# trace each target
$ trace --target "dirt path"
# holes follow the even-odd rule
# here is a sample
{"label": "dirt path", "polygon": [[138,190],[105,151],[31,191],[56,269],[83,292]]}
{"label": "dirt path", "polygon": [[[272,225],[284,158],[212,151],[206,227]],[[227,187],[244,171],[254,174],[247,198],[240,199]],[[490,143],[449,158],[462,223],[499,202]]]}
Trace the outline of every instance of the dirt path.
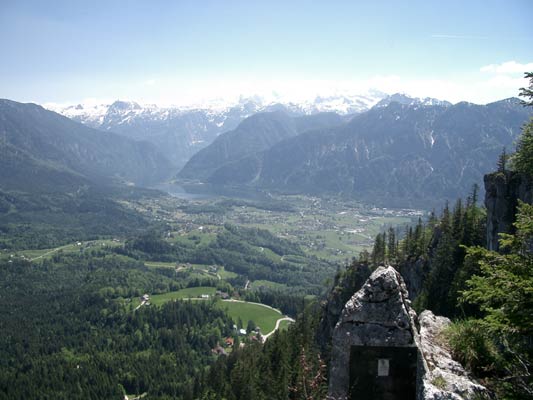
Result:
{"label": "dirt path", "polygon": [[288,317],[285,317],[281,318],[276,321],[276,325],[274,329],[272,331],[265,335],[262,335],[262,339],[264,343],[271,335],[275,333],[275,331],[279,329],[279,326],[282,321],[289,321],[294,323],[296,321],[292,318]]}
{"label": "dirt path", "polygon": [[30,261],[34,261],[38,259],[40,259],[48,255],[53,253],[71,246],[73,246],[73,244],[69,244],[67,245],[61,246],[51,250],[37,257],[30,259]]}
{"label": "dirt path", "polygon": [[134,311],[138,310],[141,306],[146,305],[144,304],[148,302],[146,300],[142,300],[140,304],[134,309]]}

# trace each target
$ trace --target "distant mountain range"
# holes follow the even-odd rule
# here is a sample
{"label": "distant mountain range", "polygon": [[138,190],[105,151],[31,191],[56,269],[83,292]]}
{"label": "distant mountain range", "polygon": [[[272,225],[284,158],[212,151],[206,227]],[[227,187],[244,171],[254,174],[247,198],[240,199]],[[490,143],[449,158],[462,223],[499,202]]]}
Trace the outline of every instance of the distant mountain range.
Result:
{"label": "distant mountain range", "polygon": [[[329,109],[334,101],[316,99],[314,108],[291,104],[263,104],[258,100],[241,101],[238,106],[216,110],[194,110],[149,108],[130,102],[117,102],[87,110],[83,105],[64,109],[63,113],[83,123],[78,123],[34,104],[25,104],[0,99],[0,188],[4,190],[64,190],[93,182],[103,183],[118,182],[147,186],[175,176],[181,183],[204,183],[206,187],[316,194],[339,194],[363,200],[392,205],[427,206],[431,198],[438,204],[466,194],[474,183],[480,183],[483,175],[494,168],[498,155],[504,146],[511,150],[523,124],[529,116],[529,110],[521,106],[518,99],[508,99],[486,105],[464,103],[453,104],[435,99],[417,99],[398,94],[367,99],[358,113],[349,115],[330,112],[317,112],[322,108]],[[170,162],[165,154],[173,155]],[[185,164],[181,170],[175,166]]]}
{"label": "distant mountain range", "polygon": [[92,129],[34,104],[23,104],[8,100],[0,100],[0,186],[1,190],[20,190],[29,192],[42,191],[56,192],[75,188],[79,186],[93,183],[106,184],[117,182],[145,185],[160,181],[172,174],[174,170],[172,165],[151,143],[132,140],[117,134]]}
{"label": "distant mountain range", "polygon": [[[428,199],[434,199],[437,205],[444,199],[453,199],[467,194],[474,183],[481,183],[483,175],[494,168],[498,155],[504,146],[510,150],[529,114],[528,110],[521,106],[518,99],[508,99],[486,105],[477,105],[463,102],[455,105],[432,99],[415,99],[402,95],[395,95],[381,101],[368,111],[357,115],[350,121],[333,127],[326,124],[302,133],[294,129],[294,119],[281,113],[256,115],[246,120],[233,131],[224,134],[190,160],[178,175],[180,179],[197,180],[215,186],[237,186],[293,193],[342,194],[363,200],[378,201],[389,205],[414,206],[428,206]],[[277,139],[270,143],[265,143],[264,134]],[[249,141],[243,146],[242,137]]]}
{"label": "distant mountain range", "polygon": [[[216,175],[222,173],[219,171],[229,168],[235,163],[267,150],[277,143],[311,129],[331,127],[341,125],[344,121],[340,115],[333,113],[322,113],[306,116],[291,117],[286,112],[281,111],[258,113],[246,119],[234,130],[223,134],[216,138],[212,144],[196,153],[179,173],[178,178],[216,181]],[[238,179],[237,175],[241,171],[231,171],[232,180]],[[245,173],[251,172],[248,169]]]}
{"label": "distant mountain range", "polygon": [[87,105],[82,104],[65,106],[47,105],[49,109],[90,127],[105,131],[114,132],[135,140],[145,140],[155,145],[161,153],[179,169],[197,152],[211,143],[221,134],[234,129],[246,118],[260,112],[282,111],[293,116],[309,115],[324,112],[335,112],[341,115],[350,115],[366,111],[388,95],[374,90],[363,95],[339,95],[323,97],[317,97],[311,101],[297,103],[287,102],[268,101],[258,96],[242,98],[235,104],[215,105],[208,104],[201,107],[158,107],[154,105],[143,105],[129,101],[116,101],[111,104]]}

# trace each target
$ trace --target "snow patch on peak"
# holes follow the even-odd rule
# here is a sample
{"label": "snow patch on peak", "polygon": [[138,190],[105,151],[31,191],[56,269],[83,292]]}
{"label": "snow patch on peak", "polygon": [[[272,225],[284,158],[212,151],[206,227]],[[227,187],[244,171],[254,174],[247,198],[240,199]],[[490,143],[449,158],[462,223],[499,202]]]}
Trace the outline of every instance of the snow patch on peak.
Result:
{"label": "snow patch on peak", "polygon": [[428,97],[422,98],[412,97],[404,93],[395,93],[395,94],[388,96],[384,98],[375,105],[376,108],[383,108],[388,106],[392,103],[398,103],[403,105],[412,106],[442,106],[447,107],[453,105],[446,101]]}
{"label": "snow patch on peak", "polygon": [[219,128],[223,127],[226,119],[238,116],[239,119],[264,111],[282,111],[295,115],[308,115],[323,112],[335,112],[342,115],[349,115],[363,112],[368,110],[388,95],[373,89],[361,94],[357,94],[346,92],[336,92],[325,95],[317,95],[312,99],[295,101],[282,96],[275,92],[265,95],[239,96],[231,98],[216,98],[196,104],[160,107],[154,104],[143,104],[128,100],[119,100],[104,102],[97,102],[92,99],[78,104],[64,104],[50,103],[44,104],[45,108],[95,128],[109,129],[110,125],[130,124],[139,119],[144,120],[164,121],[191,113],[197,113],[205,116],[209,122],[214,123]]}

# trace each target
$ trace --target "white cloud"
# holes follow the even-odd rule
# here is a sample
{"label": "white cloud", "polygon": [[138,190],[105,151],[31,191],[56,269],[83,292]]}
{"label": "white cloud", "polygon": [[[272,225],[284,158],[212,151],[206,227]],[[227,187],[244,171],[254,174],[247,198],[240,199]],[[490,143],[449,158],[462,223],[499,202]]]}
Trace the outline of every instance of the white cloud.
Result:
{"label": "white cloud", "polygon": [[514,60],[502,63],[484,66],[446,77],[435,76],[428,78],[420,76],[377,75],[364,78],[355,76],[350,79],[339,79],[333,76],[323,79],[308,79],[299,76],[271,78],[259,76],[214,76],[193,79],[170,75],[156,76],[150,75],[137,77],[133,80],[114,81],[94,91],[95,85],[88,85],[79,91],[99,98],[67,103],[109,104],[115,99],[130,99],[143,104],[191,106],[218,103],[222,105],[237,102],[240,96],[248,97],[258,95],[267,101],[294,102],[303,102],[312,100],[317,96],[348,95],[364,95],[368,90],[375,89],[388,94],[400,92],[417,97],[431,97],[453,102],[466,101],[481,104],[517,96],[520,88],[528,86],[528,81],[523,78],[523,72],[528,70],[533,71],[533,63],[519,63]]}
{"label": "white cloud", "polygon": [[511,77],[507,75],[496,75],[487,81],[488,85],[495,88],[517,88],[525,85],[525,79],[521,78]]}
{"label": "white cloud", "polygon": [[502,74],[511,74],[522,73],[526,72],[533,71],[533,62],[529,63],[519,63],[515,61],[509,61],[499,64],[492,64],[481,67],[480,70],[482,72],[486,72]]}

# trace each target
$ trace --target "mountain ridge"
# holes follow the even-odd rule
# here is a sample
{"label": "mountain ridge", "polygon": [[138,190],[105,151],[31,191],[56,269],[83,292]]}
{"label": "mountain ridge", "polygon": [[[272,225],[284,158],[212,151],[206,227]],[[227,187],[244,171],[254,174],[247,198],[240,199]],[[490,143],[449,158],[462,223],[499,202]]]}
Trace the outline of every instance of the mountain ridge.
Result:
{"label": "mountain ridge", "polygon": [[306,116],[292,117],[282,111],[275,111],[255,114],[241,122],[234,130],[222,134],[208,146],[197,153],[192,157],[178,174],[178,178],[185,179],[207,179],[219,169],[246,157],[268,149],[275,144],[288,138],[293,137],[313,127],[317,128],[328,126],[340,125],[343,121],[341,117],[334,113],[323,113]]}
{"label": "mountain ridge", "polygon": [[251,154],[240,160],[234,160],[204,180],[213,186],[238,185],[289,193],[340,194],[367,200],[383,199],[401,206],[427,205],[426,199],[452,199],[466,194],[474,183],[480,184],[484,174],[493,168],[494,161],[504,146],[511,148],[514,140],[519,135],[521,126],[527,119],[528,113],[514,97],[483,105],[467,103],[426,105],[420,103],[404,104],[394,101],[385,106],[375,107],[368,111],[357,115],[349,122],[337,127],[303,133],[279,142],[264,151]]}
{"label": "mountain ridge", "polygon": [[241,97],[236,102],[215,103],[193,106],[171,106],[159,107],[153,104],[141,105],[137,102],[120,100],[107,104],[78,104],[65,106],[50,104],[44,105],[54,111],[93,128],[117,133],[136,140],[149,140],[179,169],[197,152],[211,143],[222,133],[235,129],[240,122],[258,112],[283,111],[291,115],[310,115],[325,112],[336,112],[343,115],[347,115],[365,111],[387,95],[377,91],[371,91],[362,95],[336,95],[320,97],[300,102],[284,101],[275,97],[269,100],[259,96]]}
{"label": "mountain ridge", "polygon": [[[53,190],[56,183],[61,187],[66,183],[110,183],[114,181],[130,182],[140,185],[148,184],[165,179],[172,170],[171,164],[149,143],[137,142],[112,133],[105,133],[87,127],[33,103],[20,103],[5,99],[0,99],[0,148],[2,152],[1,162],[4,173],[0,182],[3,188],[11,188],[33,190],[37,187]],[[54,184],[47,183],[48,174],[53,178]]]}

